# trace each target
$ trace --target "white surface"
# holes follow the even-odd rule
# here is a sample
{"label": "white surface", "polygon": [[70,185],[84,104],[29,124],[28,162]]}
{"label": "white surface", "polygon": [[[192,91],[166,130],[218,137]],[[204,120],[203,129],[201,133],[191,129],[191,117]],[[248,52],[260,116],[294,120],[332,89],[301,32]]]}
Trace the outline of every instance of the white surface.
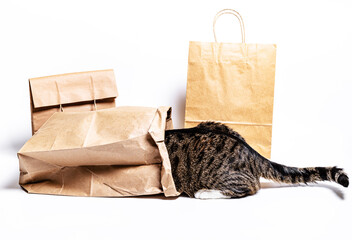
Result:
{"label": "white surface", "polygon": [[[118,105],[143,105],[147,106],[172,105],[175,127],[182,127],[184,112],[187,71],[188,41],[212,41],[212,19],[216,12],[224,8],[234,8],[242,14],[246,29],[246,38],[249,43],[277,43],[277,55],[272,160],[288,165],[299,166],[341,166],[352,176],[351,154],[352,136],[351,92],[352,88],[351,58],[352,54],[352,6],[350,1],[217,1],[32,1],[0,1],[0,77],[2,85],[0,92],[1,109],[0,166],[0,239],[152,239],[340,239],[352,239],[350,218],[352,213],[351,188],[345,189],[333,183],[318,184],[311,187],[278,187],[268,184],[254,196],[242,199],[218,200],[199,200],[182,197],[170,200],[156,197],[124,198],[92,198],[28,195],[18,187],[18,162],[16,153],[30,136],[30,119],[28,85],[27,78],[63,73],[111,68],[115,70],[119,92]],[[229,16],[225,16],[219,20],[217,27],[218,39],[222,41],[239,41],[239,25]]]}

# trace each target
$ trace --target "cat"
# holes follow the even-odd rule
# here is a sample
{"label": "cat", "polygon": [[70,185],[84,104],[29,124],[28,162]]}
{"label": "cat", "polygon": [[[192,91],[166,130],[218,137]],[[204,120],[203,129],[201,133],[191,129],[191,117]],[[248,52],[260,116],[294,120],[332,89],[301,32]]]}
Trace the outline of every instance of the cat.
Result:
{"label": "cat", "polygon": [[204,122],[193,128],[169,130],[165,131],[165,141],[171,164],[172,174],[175,184],[177,190],[186,194],[190,197],[203,199],[216,198],[240,198],[255,194],[260,188],[260,177],[279,182],[291,184],[300,183],[306,183],[320,181],[331,181],[336,182],[347,188],[349,184],[349,179],[346,173],[341,168],[333,167],[321,167],[303,168],[289,167],[271,161],[263,157],[250,146],[240,134],[223,124],[212,122]]}

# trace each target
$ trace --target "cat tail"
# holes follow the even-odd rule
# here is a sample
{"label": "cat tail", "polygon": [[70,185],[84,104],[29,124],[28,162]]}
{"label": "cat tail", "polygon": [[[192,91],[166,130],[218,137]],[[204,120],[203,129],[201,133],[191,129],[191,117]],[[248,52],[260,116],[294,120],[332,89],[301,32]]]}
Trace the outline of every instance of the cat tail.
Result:
{"label": "cat tail", "polygon": [[258,167],[261,173],[261,177],[278,182],[281,182],[290,184],[303,183],[307,183],[319,181],[330,181],[335,182],[347,188],[349,184],[349,179],[347,175],[342,168],[332,167],[318,167],[302,168],[290,167],[273,162],[261,156],[260,155],[257,168]]}

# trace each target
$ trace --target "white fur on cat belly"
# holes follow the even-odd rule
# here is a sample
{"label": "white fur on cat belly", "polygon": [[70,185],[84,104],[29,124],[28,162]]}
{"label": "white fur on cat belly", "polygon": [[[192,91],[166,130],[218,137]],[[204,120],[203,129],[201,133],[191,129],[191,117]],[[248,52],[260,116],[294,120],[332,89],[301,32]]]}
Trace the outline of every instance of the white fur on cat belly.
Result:
{"label": "white fur on cat belly", "polygon": [[225,196],[227,195],[222,194],[220,190],[213,190],[207,189],[203,189],[198,191],[195,193],[195,198],[200,199],[219,199],[232,198],[229,196]]}

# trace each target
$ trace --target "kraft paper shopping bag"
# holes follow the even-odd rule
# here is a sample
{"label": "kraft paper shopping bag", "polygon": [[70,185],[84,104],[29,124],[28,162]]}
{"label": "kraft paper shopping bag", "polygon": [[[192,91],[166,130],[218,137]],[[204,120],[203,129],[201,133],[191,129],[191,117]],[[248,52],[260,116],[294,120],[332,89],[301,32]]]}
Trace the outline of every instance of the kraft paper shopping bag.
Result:
{"label": "kraft paper shopping bag", "polygon": [[175,196],[179,194],[175,187],[171,172],[171,166],[164,140],[165,130],[172,128],[171,107],[152,108],[144,107],[119,107],[108,109],[84,112],[58,112],[53,114],[27,143],[22,147],[18,153],[20,169],[20,185],[27,191],[31,193],[38,193],[62,195],[87,196],[132,196],[164,193],[165,196]]}
{"label": "kraft paper shopping bag", "polygon": [[[243,21],[240,15],[234,10],[226,9],[217,13],[214,19],[213,27],[215,42],[190,42],[189,50],[186,102],[185,123],[185,127],[192,127],[203,121],[215,121],[224,123],[240,133],[252,147],[264,156],[270,159],[272,128],[275,73],[276,53],[276,44],[267,44],[245,43],[245,34]],[[217,19],[224,14],[231,14],[237,17],[241,24],[242,38],[242,43],[222,43],[216,41],[215,27]]]}
{"label": "kraft paper shopping bag", "polygon": [[90,111],[98,109],[115,108],[115,99],[118,95],[114,73],[111,69],[109,70],[103,70],[83,72],[63,74],[29,79],[30,93],[31,118],[32,122],[32,135],[56,112],[61,111],[71,112],[84,111]]}

